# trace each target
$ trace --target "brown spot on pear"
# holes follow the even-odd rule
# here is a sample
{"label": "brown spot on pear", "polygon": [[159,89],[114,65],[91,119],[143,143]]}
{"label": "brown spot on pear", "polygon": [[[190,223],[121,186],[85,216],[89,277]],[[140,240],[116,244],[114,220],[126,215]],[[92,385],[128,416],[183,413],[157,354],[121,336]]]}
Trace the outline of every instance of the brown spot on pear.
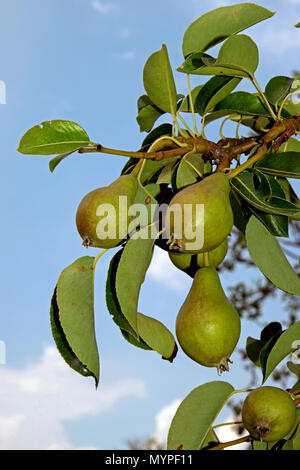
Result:
{"label": "brown spot on pear", "polygon": [[[128,226],[135,217],[127,215],[129,208],[134,202],[138,184],[135,175],[123,175],[108,186],[99,188],[92,191],[83,198],[78,207],[76,215],[76,223],[78,231],[83,240],[84,245],[108,249],[117,246],[128,235]],[[108,203],[113,211],[109,210]],[[119,197],[123,197],[120,201]]]}
{"label": "brown spot on pear", "polygon": [[[166,215],[166,231],[172,240],[179,240],[180,244],[178,244],[179,251],[186,253],[199,253],[208,252],[219,246],[222,242],[229,234],[233,226],[233,214],[229,198],[230,186],[227,176],[222,173],[215,173],[205,178],[201,181],[185,188],[178,192],[171,200]],[[196,209],[202,207],[198,205],[203,205],[204,213],[200,209],[198,214]]]}
{"label": "brown spot on pear", "polygon": [[274,442],[283,439],[292,429],[295,423],[296,415],[296,407],[291,397],[287,392],[276,387],[269,386],[265,386],[252,391],[247,397],[244,402],[242,410],[242,419],[245,427],[254,439],[266,442]]}
{"label": "brown spot on pear", "polygon": [[195,361],[204,366],[211,367],[217,367],[219,373],[229,369],[228,364],[230,361],[230,357],[238,341],[240,334],[240,317],[228,300],[221,285],[218,274],[214,268],[210,267],[205,267],[197,271],[191,289],[178,314],[176,322],[176,334],[179,342],[184,352]]}

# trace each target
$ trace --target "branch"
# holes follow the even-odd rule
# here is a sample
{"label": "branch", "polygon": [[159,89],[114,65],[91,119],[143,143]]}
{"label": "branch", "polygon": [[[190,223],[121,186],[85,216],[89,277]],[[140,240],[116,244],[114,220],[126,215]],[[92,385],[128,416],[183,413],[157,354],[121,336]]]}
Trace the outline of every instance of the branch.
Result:
{"label": "branch", "polygon": [[284,142],[288,141],[291,136],[297,133],[300,129],[300,118],[290,118],[280,122],[279,121],[275,123],[271,130],[268,131],[259,141],[262,145],[258,150],[253,157],[235,169],[230,172],[229,177],[231,179],[246,169],[250,167],[255,163],[261,159],[268,151],[272,145],[275,153],[279,150],[279,148]]}
{"label": "branch", "polygon": [[250,442],[254,439],[249,435],[246,436],[232,441],[224,442],[226,443],[221,443],[207,450],[221,450],[225,448],[240,444],[240,443],[249,442]]}
{"label": "branch", "polygon": [[187,137],[179,136],[175,138],[165,137],[160,137],[157,141],[153,143],[149,152],[138,151],[140,152],[113,149],[104,147],[100,144],[96,144],[89,147],[83,147],[78,150],[79,154],[96,152],[123,156],[137,159],[159,161],[166,159],[181,157],[192,151],[203,156],[204,161],[210,161],[218,166],[216,171],[220,171],[230,167],[231,161],[239,155],[250,153],[248,152],[259,144],[260,147],[253,157],[229,173],[231,178],[252,165],[266,154],[269,148],[273,145],[274,152],[278,152],[279,147],[293,135],[300,130],[300,118],[290,118],[277,123],[263,136],[244,137],[240,139],[224,139],[216,143],[208,140],[200,136],[192,137]]}

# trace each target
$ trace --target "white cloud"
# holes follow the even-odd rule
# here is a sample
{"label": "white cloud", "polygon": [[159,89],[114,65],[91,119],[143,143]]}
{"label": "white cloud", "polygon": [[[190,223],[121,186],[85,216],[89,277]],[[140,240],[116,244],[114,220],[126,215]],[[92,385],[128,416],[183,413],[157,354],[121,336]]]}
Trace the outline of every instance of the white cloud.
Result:
{"label": "white cloud", "polygon": [[74,448],[64,428],[64,421],[74,420],[91,415],[97,415],[110,411],[119,400],[126,397],[144,398],[146,394],[145,383],[139,379],[123,378],[114,383],[101,385],[97,392],[92,381],[78,375],[67,366],[54,347],[46,347],[42,357],[38,362],[20,370],[7,367],[0,367],[0,449],[10,450],[15,449],[70,449]]}
{"label": "white cloud", "polygon": [[114,4],[109,2],[107,3],[100,2],[99,0],[93,0],[91,3],[92,8],[102,15],[106,15],[117,11],[120,9]]}
{"label": "white cloud", "polygon": [[154,252],[153,258],[147,274],[151,278],[156,281],[163,284],[167,287],[173,290],[186,291],[189,286],[191,282],[189,282],[190,278],[184,273],[179,270],[174,266],[170,260],[167,252],[157,248]]}
{"label": "white cloud", "polygon": [[172,420],[176,412],[176,411],[182,400],[176,399],[169,404],[165,406],[159,410],[155,417],[155,431],[153,437],[154,441],[161,443],[165,447],[166,447],[168,432]]}

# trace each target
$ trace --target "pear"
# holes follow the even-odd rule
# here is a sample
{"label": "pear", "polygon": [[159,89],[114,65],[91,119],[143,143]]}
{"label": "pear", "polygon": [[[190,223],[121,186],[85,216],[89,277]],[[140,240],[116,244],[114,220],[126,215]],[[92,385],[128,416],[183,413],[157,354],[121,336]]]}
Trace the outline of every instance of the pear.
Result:
{"label": "pear", "polygon": [[[173,264],[179,269],[185,271],[195,266],[197,269],[204,266],[203,256],[204,257],[203,253],[192,255],[181,253],[174,251],[169,251],[169,257]],[[228,248],[227,239],[225,239],[218,247],[208,253],[209,265],[213,267],[217,267],[224,259],[226,255]]]}
{"label": "pear", "polygon": [[233,214],[229,199],[230,185],[227,176],[223,173],[214,173],[205,178],[201,181],[184,188],[175,195],[170,202],[166,215],[166,233],[170,236],[169,243],[171,249],[176,249],[184,253],[201,253],[210,251],[220,245],[230,232],[233,226]]}
{"label": "pear", "polygon": [[117,246],[125,238],[128,233],[128,226],[134,218],[127,215],[130,207],[134,202],[138,186],[137,180],[134,175],[123,175],[108,186],[99,188],[92,191],[83,198],[78,207],[76,215],[76,223],[78,231],[83,240],[83,245],[108,249]]}
{"label": "pear", "polygon": [[238,341],[240,334],[240,318],[237,312],[229,302],[223,290],[216,270],[212,267],[205,267],[197,271],[190,291],[178,314],[176,322],[176,334],[179,342],[184,352],[195,361],[202,365],[209,367],[217,367],[219,373],[229,369],[228,364],[230,361],[230,356],[234,349]]}
{"label": "pear", "polygon": [[287,392],[276,387],[269,386],[265,386],[252,391],[244,402],[242,410],[242,416],[243,424],[254,439],[269,442],[274,442],[283,439],[292,429],[295,423],[296,417],[296,407],[291,397]]}

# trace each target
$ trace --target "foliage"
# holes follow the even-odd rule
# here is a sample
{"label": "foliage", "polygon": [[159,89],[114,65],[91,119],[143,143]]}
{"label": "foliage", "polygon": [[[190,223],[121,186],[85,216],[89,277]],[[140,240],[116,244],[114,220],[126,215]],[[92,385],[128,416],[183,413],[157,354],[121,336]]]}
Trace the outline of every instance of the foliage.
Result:
{"label": "foliage", "polygon": [[[93,152],[121,155],[129,158],[121,173],[136,175],[139,186],[135,201],[144,207],[151,220],[145,225],[137,223],[120,245],[120,249],[111,260],[106,283],[106,298],[108,310],[124,338],[133,346],[158,353],[171,362],[176,358],[177,346],[173,334],[158,320],[144,315],[138,311],[139,295],[154,249],[172,250],[175,241],[164,241],[165,215],[158,210],[182,189],[203,181],[214,172],[225,172],[230,183],[230,201],[234,222],[228,258],[218,271],[233,270],[239,262],[260,269],[264,279],[254,288],[242,283],[231,290],[230,300],[242,318],[258,319],[264,301],[282,291],[289,315],[285,328],[273,321],[263,329],[259,338],[248,338],[245,350],[241,351],[241,359],[249,359],[262,374],[262,384],[272,375],[279,380],[291,371],[297,376],[297,382],[290,392],[297,406],[299,402],[299,366],[291,360],[282,372],[278,367],[284,359],[295,353],[300,335],[300,323],[294,314],[299,307],[300,285],[299,276],[290,262],[294,255],[290,250],[300,244],[294,229],[300,217],[300,203],[290,179],[300,178],[300,143],[294,136],[300,133],[300,105],[292,99],[299,89],[298,77],[275,76],[270,79],[264,92],[254,76],[259,62],[258,48],[252,38],[242,32],[253,25],[271,18],[274,13],[252,2],[212,10],[194,21],[185,32],[182,45],[183,63],[176,69],[187,77],[187,91],[185,95],[178,94],[166,44],[149,57],[144,67],[143,78],[145,93],[138,100],[137,121],[141,131],[147,133],[139,151],[114,150],[91,141],[85,130],[75,122],[59,120],[44,122],[27,131],[19,143],[19,153],[36,155],[54,155],[49,164],[51,173],[67,157],[77,151],[81,154]],[[96,264],[104,252],[97,256],[79,258],[61,273],[52,298],[50,314],[52,333],[58,349],[67,363],[79,374],[94,377],[97,387],[99,380],[99,360],[94,328],[93,289]],[[231,397],[248,389],[236,390],[228,382],[214,381],[195,388],[183,401],[176,412],[169,431],[168,449],[191,449],[224,448],[226,444],[219,443],[213,427],[214,422],[224,405],[232,402]],[[282,442],[265,445],[248,435],[243,441],[252,443],[253,449],[300,449],[299,412],[294,428]],[[205,137],[206,125],[225,117],[220,126],[220,141],[212,142]],[[237,124],[236,136],[227,138],[221,133],[226,119]],[[246,80],[254,86],[253,93],[239,89]],[[219,52],[215,58],[206,52],[219,43]],[[170,121],[154,127],[159,118],[168,114]],[[251,131],[251,135],[239,137],[240,126]],[[197,86],[191,90],[190,75],[200,80]],[[193,129],[184,121],[183,112],[192,118]],[[236,403],[231,406],[238,415],[240,408]],[[197,120],[201,117],[201,133],[197,127]],[[190,265],[197,265],[193,254]],[[204,268],[208,266],[204,253]],[[187,273],[195,276],[195,269]]]}

